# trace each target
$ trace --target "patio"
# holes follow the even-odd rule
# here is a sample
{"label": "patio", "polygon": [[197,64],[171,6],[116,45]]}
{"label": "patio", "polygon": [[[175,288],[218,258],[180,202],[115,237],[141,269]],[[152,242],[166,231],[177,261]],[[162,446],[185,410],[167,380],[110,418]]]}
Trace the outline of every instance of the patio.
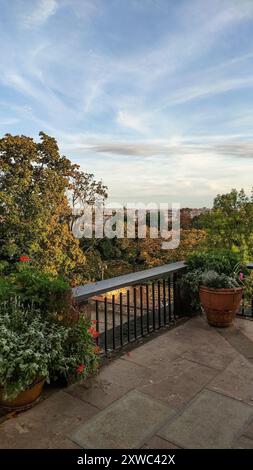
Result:
{"label": "patio", "polygon": [[119,357],[103,366],[97,377],[83,383],[76,384],[52,394],[32,409],[17,416],[10,416],[0,424],[0,448],[72,448],[162,448],[166,449],[181,448],[253,448],[253,321],[238,318],[234,327],[222,330],[209,327],[204,317],[195,317],[170,330],[161,329],[159,334],[150,340],[143,339],[143,343],[130,350],[131,346]]}

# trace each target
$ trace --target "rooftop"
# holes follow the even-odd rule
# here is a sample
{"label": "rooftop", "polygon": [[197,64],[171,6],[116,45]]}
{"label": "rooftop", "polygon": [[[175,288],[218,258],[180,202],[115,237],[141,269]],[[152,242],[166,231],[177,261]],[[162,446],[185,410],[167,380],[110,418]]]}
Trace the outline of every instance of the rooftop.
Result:
{"label": "rooftop", "polygon": [[131,345],[113,360],[109,361],[101,369],[96,377],[57,392],[28,411],[6,420],[0,426],[0,448],[18,448],[159,448],[169,449],[176,448],[253,448],[253,321],[237,318],[235,326],[225,329],[218,329],[209,326],[202,315],[191,319],[170,330],[163,329],[152,339],[142,339],[142,345]]}

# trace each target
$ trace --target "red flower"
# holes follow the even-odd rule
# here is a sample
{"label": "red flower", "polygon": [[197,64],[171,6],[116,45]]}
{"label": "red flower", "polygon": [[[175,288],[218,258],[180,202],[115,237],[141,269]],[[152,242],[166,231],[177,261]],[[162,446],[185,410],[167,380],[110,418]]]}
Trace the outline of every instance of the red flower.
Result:
{"label": "red flower", "polygon": [[95,326],[97,322],[97,320],[92,320],[92,322]]}
{"label": "red flower", "polygon": [[29,262],[30,260],[30,258],[28,256],[24,255],[22,256],[20,256],[19,261],[22,262]]}
{"label": "red flower", "polygon": [[79,374],[83,373],[84,369],[85,371],[86,366],[84,364],[80,364],[80,365],[76,367],[76,372]]}
{"label": "red flower", "polygon": [[94,347],[93,352],[93,353],[98,354],[100,352],[100,348],[101,347],[98,346]]}
{"label": "red flower", "polygon": [[97,331],[92,327],[91,326],[88,330],[88,334],[89,332],[93,337],[94,339],[98,337],[98,336],[101,334]]}

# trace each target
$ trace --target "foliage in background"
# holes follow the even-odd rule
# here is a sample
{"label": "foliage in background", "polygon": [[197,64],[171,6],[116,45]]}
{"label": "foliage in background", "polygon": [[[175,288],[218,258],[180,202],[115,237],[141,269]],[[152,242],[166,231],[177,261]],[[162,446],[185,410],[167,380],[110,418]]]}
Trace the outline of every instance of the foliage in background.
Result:
{"label": "foliage in background", "polygon": [[205,229],[207,233],[205,244],[206,248],[221,249],[225,247],[229,250],[239,255],[241,261],[247,262],[253,259],[253,193],[249,198],[245,193],[243,189],[239,191],[232,189],[230,193],[218,195],[214,200],[213,209],[201,215],[194,220],[195,227],[199,229]]}
{"label": "foliage in background", "polygon": [[149,238],[141,239],[132,239],[124,238],[119,240],[116,236],[112,239],[107,238],[99,239],[80,239],[80,245],[84,252],[86,259],[87,268],[93,280],[99,280],[116,276],[122,274],[149,268],[184,259],[202,243],[205,238],[205,230],[186,229],[181,231],[181,241],[179,247],[174,250],[163,250],[161,247],[161,238],[153,239]]}
{"label": "foliage in background", "polygon": [[92,175],[81,172],[78,165],[72,164],[68,158],[60,155],[56,140],[41,131],[40,136],[41,140],[37,143],[31,138],[24,136],[13,136],[8,134],[0,140],[0,256],[1,262],[6,261],[11,265],[23,254],[28,255],[36,266],[44,271],[64,275],[77,282],[83,277],[85,258],[79,246],[79,241],[75,239],[70,229],[72,221],[72,208],[70,204],[71,194],[75,200],[96,197],[97,192],[100,197],[106,197],[106,191],[101,182],[96,182]]}

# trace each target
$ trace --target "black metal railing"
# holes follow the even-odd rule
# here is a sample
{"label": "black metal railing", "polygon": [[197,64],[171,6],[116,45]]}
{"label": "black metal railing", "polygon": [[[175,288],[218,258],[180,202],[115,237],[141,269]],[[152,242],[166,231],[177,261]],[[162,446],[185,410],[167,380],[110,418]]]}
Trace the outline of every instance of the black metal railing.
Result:
{"label": "black metal railing", "polygon": [[246,290],[243,292],[241,304],[238,313],[237,311],[237,316],[246,318],[253,319],[253,298],[251,292],[247,292],[247,290]]}
{"label": "black metal railing", "polygon": [[177,280],[182,274],[185,268],[184,262],[178,262],[117,277],[91,284],[75,288],[73,292],[76,302],[81,305],[86,315],[92,320],[96,320],[96,329],[100,334],[97,340],[99,346],[105,354],[118,349],[164,327],[168,328],[184,316],[179,287]]}
{"label": "black metal railing", "polygon": [[[188,299],[182,299],[179,280],[186,268],[185,262],[181,261],[121,276],[74,288],[73,293],[76,303],[80,305],[86,316],[92,320],[96,320],[96,329],[99,334],[97,342],[104,354],[111,352],[163,328],[167,328],[174,324],[183,317],[192,314]],[[245,290],[238,315],[237,316],[253,319],[253,299]]]}
{"label": "black metal railing", "polygon": [[[240,308],[237,314],[238,317],[242,317],[246,318],[253,319],[253,302],[252,289],[248,289],[250,288],[246,286],[243,292],[242,300]],[[248,263],[247,266],[248,270],[252,271],[253,269],[253,263]]]}

